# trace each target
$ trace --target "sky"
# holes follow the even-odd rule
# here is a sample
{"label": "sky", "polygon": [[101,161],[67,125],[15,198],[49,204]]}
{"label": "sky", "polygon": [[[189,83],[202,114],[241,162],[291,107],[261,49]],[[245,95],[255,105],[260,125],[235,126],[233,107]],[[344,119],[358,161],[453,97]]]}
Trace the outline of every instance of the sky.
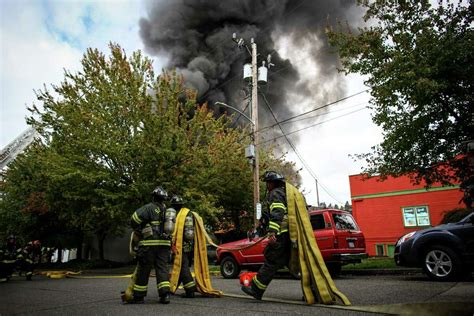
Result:
{"label": "sky", "polygon": [[[61,82],[64,69],[77,72],[80,68],[80,60],[88,47],[96,48],[105,53],[109,52],[107,46],[110,41],[120,44],[129,55],[136,50],[143,50],[144,46],[139,35],[139,19],[147,14],[144,1],[111,0],[95,1],[61,0],[1,0],[0,8],[0,148],[3,148],[16,137],[28,128],[24,118],[29,114],[27,107],[32,105],[35,100],[34,90],[42,89]],[[348,155],[369,152],[371,147],[382,140],[381,130],[371,122],[371,110],[363,108],[368,101],[369,95],[365,93],[331,106],[325,115],[313,120],[317,125],[289,136],[307,165],[318,178],[320,202],[342,205],[350,200],[349,175],[360,173],[364,162],[352,160]],[[287,159],[295,162],[302,176],[302,189],[309,204],[316,205],[316,187],[314,178],[292,150],[288,150]],[[283,57],[291,59],[302,76],[312,76],[307,67],[320,67],[324,65],[308,65],[304,63],[304,50],[290,49],[282,39],[279,43],[279,52]],[[340,74],[338,84],[345,86],[347,96],[366,90],[361,77],[354,75],[346,77]],[[311,118],[294,125],[285,127],[287,133],[311,124]],[[159,73],[165,63],[164,59],[150,56],[154,61],[154,68]],[[309,99],[301,109],[306,111],[322,105],[313,103]]]}

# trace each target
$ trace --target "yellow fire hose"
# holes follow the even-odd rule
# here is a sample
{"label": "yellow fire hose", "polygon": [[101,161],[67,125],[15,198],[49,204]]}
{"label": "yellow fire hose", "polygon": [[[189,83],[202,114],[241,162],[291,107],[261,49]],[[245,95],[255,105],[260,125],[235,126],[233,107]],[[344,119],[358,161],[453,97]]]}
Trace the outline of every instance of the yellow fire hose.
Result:
{"label": "yellow fire hose", "polygon": [[[328,272],[318,247],[314,239],[313,232],[308,218],[304,216],[306,210],[304,200],[298,190],[290,184],[287,184],[288,211],[290,228],[290,237],[298,248],[292,249],[292,261],[290,264],[290,270],[294,270],[298,260],[302,277],[301,279],[303,292],[305,299],[308,304],[321,303],[330,305],[335,303],[338,297],[344,305],[350,305],[349,301],[336,287]],[[136,269],[133,274],[129,275],[115,276],[79,276],[80,272],[62,271],[46,271],[42,273],[53,279],[59,279],[67,277],[74,278],[92,279],[103,278],[131,278],[127,288],[121,295],[123,301],[127,301],[131,299],[133,294],[133,288],[136,278]],[[266,239],[268,235],[261,237],[255,242],[242,247],[229,248],[220,246],[214,243],[205,230],[201,220],[197,214],[193,214],[198,222],[201,239],[200,244],[204,244],[204,239],[211,245],[217,248],[232,251],[239,251],[251,248]],[[210,284],[209,274],[207,270],[207,258],[199,266],[199,282],[206,285],[201,285],[203,292],[216,293],[217,297],[219,292],[214,290]],[[130,254],[134,255],[134,250],[139,240],[134,232],[132,232],[129,245]],[[205,247],[198,247],[199,252],[206,252]],[[177,272],[179,267],[174,267],[173,271]]]}
{"label": "yellow fire hose", "polygon": [[[417,303],[399,304],[377,305],[353,306],[328,305],[318,304],[312,305],[315,307],[322,308],[337,309],[346,311],[350,311],[370,313],[381,313],[389,315],[411,314],[416,315],[441,314],[445,315],[452,314],[464,314],[461,312],[474,311],[474,304],[465,302],[435,302],[433,303]],[[117,278],[129,278],[134,274],[111,276],[81,276],[81,271],[77,272],[69,271],[39,271],[34,274],[37,275],[43,275],[53,279],[73,278],[76,279],[94,279]],[[262,298],[263,301],[286,304],[307,305],[305,302],[271,298]],[[226,293],[222,296],[233,298],[246,299],[254,300],[248,296],[244,295]]]}

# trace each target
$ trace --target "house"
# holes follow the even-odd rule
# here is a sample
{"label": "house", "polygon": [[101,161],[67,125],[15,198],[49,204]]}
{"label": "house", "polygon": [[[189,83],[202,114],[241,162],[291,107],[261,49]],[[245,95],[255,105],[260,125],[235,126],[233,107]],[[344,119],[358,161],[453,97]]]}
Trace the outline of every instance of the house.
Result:
{"label": "house", "polygon": [[365,235],[367,251],[370,256],[393,256],[395,244],[402,235],[425,228],[438,225],[444,216],[444,212],[463,206],[459,204],[463,195],[458,186],[443,186],[438,183],[427,189],[424,182],[417,185],[411,183],[409,177],[405,176],[395,178],[389,177],[383,181],[377,176],[367,178],[366,174],[350,175],[349,177],[353,215]]}

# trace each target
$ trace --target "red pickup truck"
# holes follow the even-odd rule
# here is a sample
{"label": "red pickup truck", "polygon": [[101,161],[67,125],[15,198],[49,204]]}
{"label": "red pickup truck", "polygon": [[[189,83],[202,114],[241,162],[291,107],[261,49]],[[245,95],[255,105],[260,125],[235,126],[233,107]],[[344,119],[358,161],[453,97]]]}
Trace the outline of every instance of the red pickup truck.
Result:
{"label": "red pickup truck", "polygon": [[[342,265],[353,263],[360,263],[362,258],[367,258],[364,235],[360,230],[351,214],[346,211],[331,209],[323,209],[310,211],[309,212],[310,219],[316,240],[323,257],[330,272],[333,276],[339,274]],[[217,261],[220,265],[220,269],[221,273],[224,278],[236,278],[242,269],[255,270],[264,263],[263,251],[269,240],[265,240],[253,247],[242,250],[237,250],[231,251],[219,248],[217,250]],[[227,248],[240,248],[255,242],[258,238],[251,240],[245,239],[220,245]]]}

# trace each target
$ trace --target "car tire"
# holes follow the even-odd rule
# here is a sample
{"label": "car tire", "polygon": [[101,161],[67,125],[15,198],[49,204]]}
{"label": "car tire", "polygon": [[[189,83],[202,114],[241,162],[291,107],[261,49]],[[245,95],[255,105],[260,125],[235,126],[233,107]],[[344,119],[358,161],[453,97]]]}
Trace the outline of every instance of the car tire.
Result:
{"label": "car tire", "polygon": [[461,261],[459,257],[454,251],[447,247],[442,245],[433,245],[427,249],[424,253],[421,261],[423,265],[423,269],[425,273],[430,279],[438,281],[449,281],[456,280],[462,273],[462,265]]}
{"label": "car tire", "polygon": [[327,268],[332,278],[339,276],[341,271],[342,265],[339,263],[327,263]]}
{"label": "car tire", "polygon": [[232,279],[237,277],[239,274],[241,269],[234,258],[230,256],[226,256],[221,262],[220,267],[221,274],[224,278],[228,279]]}

